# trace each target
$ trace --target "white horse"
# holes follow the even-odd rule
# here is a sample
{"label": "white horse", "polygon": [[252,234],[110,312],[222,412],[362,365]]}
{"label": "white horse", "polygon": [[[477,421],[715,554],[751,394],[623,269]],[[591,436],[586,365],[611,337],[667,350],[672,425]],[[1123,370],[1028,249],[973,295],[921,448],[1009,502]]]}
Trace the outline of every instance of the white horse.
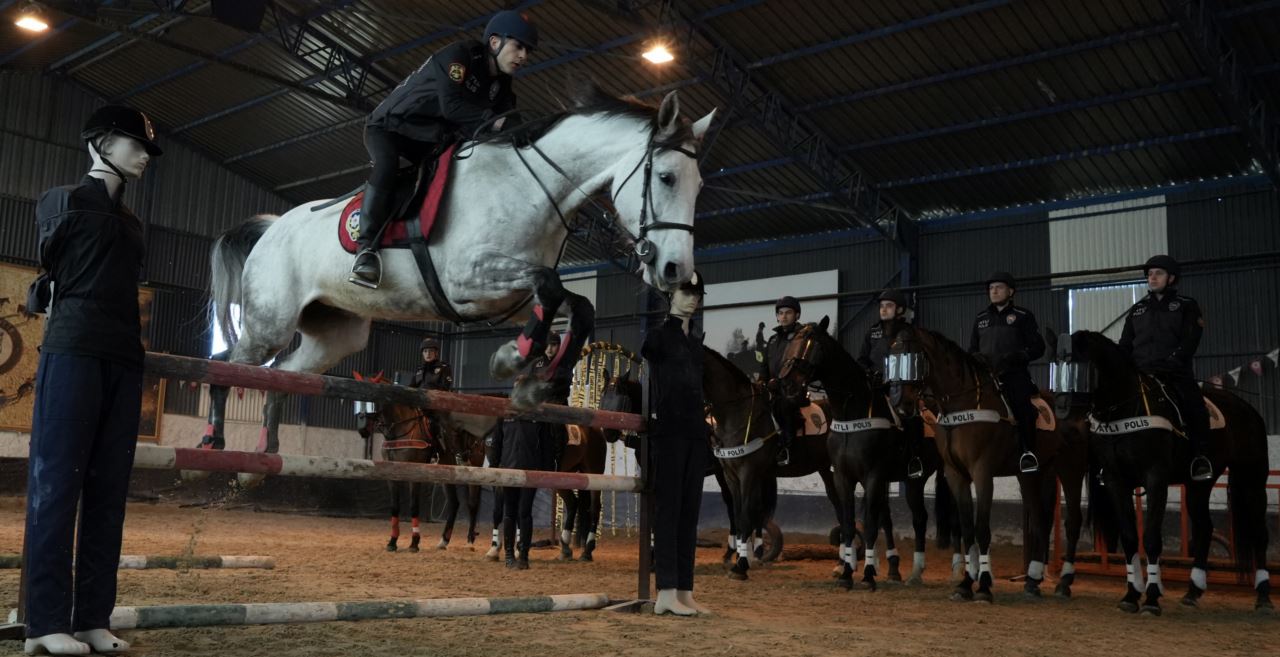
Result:
{"label": "white horse", "polygon": [[[489,366],[496,379],[510,378],[543,350],[552,319],[564,304],[571,321],[562,354],[568,354],[547,370],[571,369],[594,324],[594,310],[588,300],[564,289],[554,268],[569,230],[565,220],[593,194],[609,191],[616,214],[615,225],[631,238],[642,263],[643,281],[666,292],[690,278],[694,268],[692,223],[701,178],[694,155],[715,111],[692,123],[680,116],[678,94],[670,92],[656,108],[614,98],[589,86],[575,104],[528,145],[516,148],[509,141],[475,144],[469,157],[456,160],[429,247],[443,294],[455,312],[437,307],[409,249],[383,250],[383,280],[376,290],[347,282],[353,256],[344,251],[336,237],[342,203],[318,209],[318,202],[298,206],[277,219],[259,216],[220,235],[212,248],[212,302],[222,332],[232,346],[226,357],[232,362],[260,365],[289,345],[296,332],[302,335],[300,346],[273,366],[289,371],[322,372],[366,346],[372,320],[447,320],[458,315],[476,319],[528,320],[524,333],[495,352]],[[264,410],[264,426],[259,451],[275,452],[283,393],[269,393]],[[205,446],[221,448],[226,389],[214,391]],[[528,376],[517,381],[512,402],[524,408],[541,401],[546,385]],[[241,307],[242,328],[237,331],[230,313],[233,303]]]}

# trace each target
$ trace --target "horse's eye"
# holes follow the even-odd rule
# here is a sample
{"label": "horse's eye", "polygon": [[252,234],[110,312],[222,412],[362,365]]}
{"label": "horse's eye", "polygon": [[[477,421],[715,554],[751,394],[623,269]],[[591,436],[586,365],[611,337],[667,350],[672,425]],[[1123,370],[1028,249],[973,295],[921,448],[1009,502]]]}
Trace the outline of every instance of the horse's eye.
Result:
{"label": "horse's eye", "polygon": [[664,172],[657,175],[660,182],[669,187],[674,186],[676,178],[674,174],[668,172]]}

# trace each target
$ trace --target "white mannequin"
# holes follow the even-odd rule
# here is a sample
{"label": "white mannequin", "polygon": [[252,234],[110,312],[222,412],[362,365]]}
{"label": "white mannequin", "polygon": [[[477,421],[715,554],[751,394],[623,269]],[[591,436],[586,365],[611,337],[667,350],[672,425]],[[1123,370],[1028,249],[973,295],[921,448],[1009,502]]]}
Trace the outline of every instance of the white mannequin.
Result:
{"label": "white mannequin", "polygon": [[[661,589],[658,593],[654,608],[655,614],[669,613],[680,616],[711,615],[711,610],[695,601],[691,590]],[[678,318],[682,321],[682,329],[687,336],[689,332],[691,318],[701,306],[704,297],[701,293],[682,287],[672,293],[669,315]]]}
{"label": "white mannequin", "polygon": [[[88,175],[103,181],[109,196],[117,199],[126,178],[135,179],[140,177],[151,159],[145,147],[138,139],[114,133],[87,145],[93,163]],[[73,636],[62,632],[25,639],[24,652],[29,655],[46,653],[53,655],[86,655],[92,651],[102,654],[116,654],[129,650],[129,644],[115,636],[106,627],[77,632]]]}

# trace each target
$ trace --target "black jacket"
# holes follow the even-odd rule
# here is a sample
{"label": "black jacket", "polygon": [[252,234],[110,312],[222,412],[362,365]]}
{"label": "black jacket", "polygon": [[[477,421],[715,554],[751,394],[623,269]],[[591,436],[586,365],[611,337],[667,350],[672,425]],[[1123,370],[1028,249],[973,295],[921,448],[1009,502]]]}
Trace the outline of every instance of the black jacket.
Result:
{"label": "black jacket", "polygon": [[1176,289],[1168,288],[1161,299],[1151,293],[1136,303],[1128,312],[1119,344],[1122,350],[1130,355],[1141,370],[1161,373],[1189,374],[1193,372],[1192,361],[1201,339],[1204,324],[1200,308],[1195,300],[1178,294]]}
{"label": "black jacket", "polygon": [[774,333],[769,338],[766,344],[764,361],[761,365],[761,380],[768,381],[778,376],[783,364],[783,358],[790,341],[799,329],[801,325],[797,322],[789,327],[778,326],[773,329]]}
{"label": "black jacket", "polygon": [[366,125],[402,135],[420,142],[441,143],[452,141],[459,137],[469,137],[486,121],[515,107],[517,101],[511,89],[512,77],[505,74],[489,75],[489,54],[481,42],[468,40],[449,45],[433,55],[416,71],[411,74],[382,101],[369,116]]}
{"label": "black jacket", "polygon": [[555,466],[555,447],[554,438],[547,423],[518,419],[504,419],[498,422],[490,438],[489,453],[491,463],[496,463],[498,467],[531,470],[553,470]]}
{"label": "black jacket", "polygon": [[145,246],[141,222],[117,199],[109,198],[104,181],[86,175],[78,185],[51,188],[42,196],[37,206],[39,264],[53,285],[52,300],[41,349],[46,352],[94,356],[141,369],[143,362],[138,284],[144,262]]}
{"label": "black jacket", "polygon": [[1045,347],[1035,316],[1027,309],[1010,303],[1002,311],[991,304],[976,316],[972,326],[969,353],[980,353],[987,357],[997,375],[1018,370],[1026,370],[1028,364],[1044,355]]}
{"label": "black jacket", "polygon": [[872,383],[877,385],[881,383],[885,359],[889,354],[889,349],[893,340],[900,331],[910,326],[906,320],[901,318],[895,318],[887,322],[877,321],[870,329],[864,339],[857,361],[869,374],[874,373]]}
{"label": "black jacket", "polygon": [[702,335],[692,327],[688,335],[684,334],[681,319],[669,316],[660,327],[651,328],[647,333],[640,353],[649,363],[653,397],[654,425],[649,434],[657,436],[676,435],[702,441],[706,437],[705,418],[706,414],[703,395],[703,353]]}
{"label": "black jacket", "polygon": [[424,363],[414,374],[409,385],[412,387],[439,390],[450,390],[453,386],[453,379],[450,366],[440,361],[435,361],[430,363]]}

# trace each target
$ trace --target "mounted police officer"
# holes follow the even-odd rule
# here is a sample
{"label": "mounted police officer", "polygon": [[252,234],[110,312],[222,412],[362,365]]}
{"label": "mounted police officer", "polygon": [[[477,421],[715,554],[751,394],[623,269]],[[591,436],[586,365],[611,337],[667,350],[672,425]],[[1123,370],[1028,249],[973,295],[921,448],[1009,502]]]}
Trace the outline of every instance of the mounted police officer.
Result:
{"label": "mounted police officer", "polygon": [[[784,296],[775,303],[775,314],[778,324],[774,329],[765,347],[764,359],[761,365],[760,379],[768,383],[769,390],[776,393],[778,384],[776,377],[782,368],[784,355],[789,344],[800,327],[801,306],[798,300],[791,296]],[[777,463],[781,466],[789,465],[789,451],[797,426],[802,427],[803,423],[798,423],[797,412],[781,402],[782,396],[774,393],[775,402],[773,412],[775,420],[778,424],[780,445],[777,454]]]}
{"label": "mounted police officer", "polygon": [[1017,432],[1022,453],[1019,462],[1019,470],[1025,474],[1039,471],[1039,464],[1034,452],[1037,412],[1031,400],[1038,392],[1028,370],[1029,363],[1041,357],[1046,349],[1035,316],[1029,310],[1011,303],[1017,287],[1016,279],[1009,272],[995,272],[987,279],[986,286],[990,305],[976,316],[971,332],[969,352],[981,355],[988,363],[997,377],[1017,423]]}
{"label": "mounted police officer", "polygon": [[428,337],[422,340],[420,347],[423,363],[411,378],[410,387],[423,388],[437,390],[451,390],[453,386],[453,380],[451,368],[448,364],[440,360],[440,343],[436,338]]}
{"label": "mounted police officer", "polygon": [[77,184],[48,189],[37,203],[38,257],[43,274],[33,285],[28,303],[31,312],[49,312],[40,351],[32,421],[24,553],[26,653],[77,654],[123,652],[130,646],[109,632],[109,620],[116,600],[118,567],[127,493],[138,435],[143,379],[143,357],[138,287],[145,256],[143,225],[122,202],[127,181],[141,176],[152,159],[162,154],[151,121],[139,110],[122,106],[105,106],[92,113],[80,134],[94,165]]}
{"label": "mounted police officer", "polygon": [[[879,321],[872,325],[864,339],[857,361],[867,372],[869,379],[874,387],[883,387],[883,371],[890,347],[898,333],[910,326],[910,301],[906,294],[896,289],[886,289],[878,297],[878,313]],[[918,415],[902,420],[909,455],[906,475],[913,480],[923,476],[923,465],[920,456],[923,439],[923,419]]]}
{"label": "mounted police officer", "polygon": [[365,125],[365,143],[372,160],[373,168],[363,196],[358,243],[359,249],[349,280],[362,287],[377,288],[381,278],[381,262],[378,253],[381,231],[394,210],[395,184],[401,156],[415,163],[435,154],[441,146],[468,137],[493,120],[493,129],[501,129],[507,117],[493,119],[517,106],[512,89],[512,77],[525,63],[538,42],[538,29],[516,10],[498,12],[486,25],[484,43],[465,39],[439,50],[398,86],[373,110]]}
{"label": "mounted police officer", "polygon": [[1128,312],[1119,344],[1141,370],[1155,375],[1173,391],[1193,450],[1190,472],[1191,480],[1202,481],[1212,478],[1213,468],[1208,458],[1209,416],[1193,371],[1193,358],[1202,337],[1204,323],[1198,303],[1193,299],[1178,294],[1176,285],[1180,280],[1181,265],[1169,255],[1155,255],[1147,261],[1143,269],[1148,284],[1149,294],[1134,305]]}

